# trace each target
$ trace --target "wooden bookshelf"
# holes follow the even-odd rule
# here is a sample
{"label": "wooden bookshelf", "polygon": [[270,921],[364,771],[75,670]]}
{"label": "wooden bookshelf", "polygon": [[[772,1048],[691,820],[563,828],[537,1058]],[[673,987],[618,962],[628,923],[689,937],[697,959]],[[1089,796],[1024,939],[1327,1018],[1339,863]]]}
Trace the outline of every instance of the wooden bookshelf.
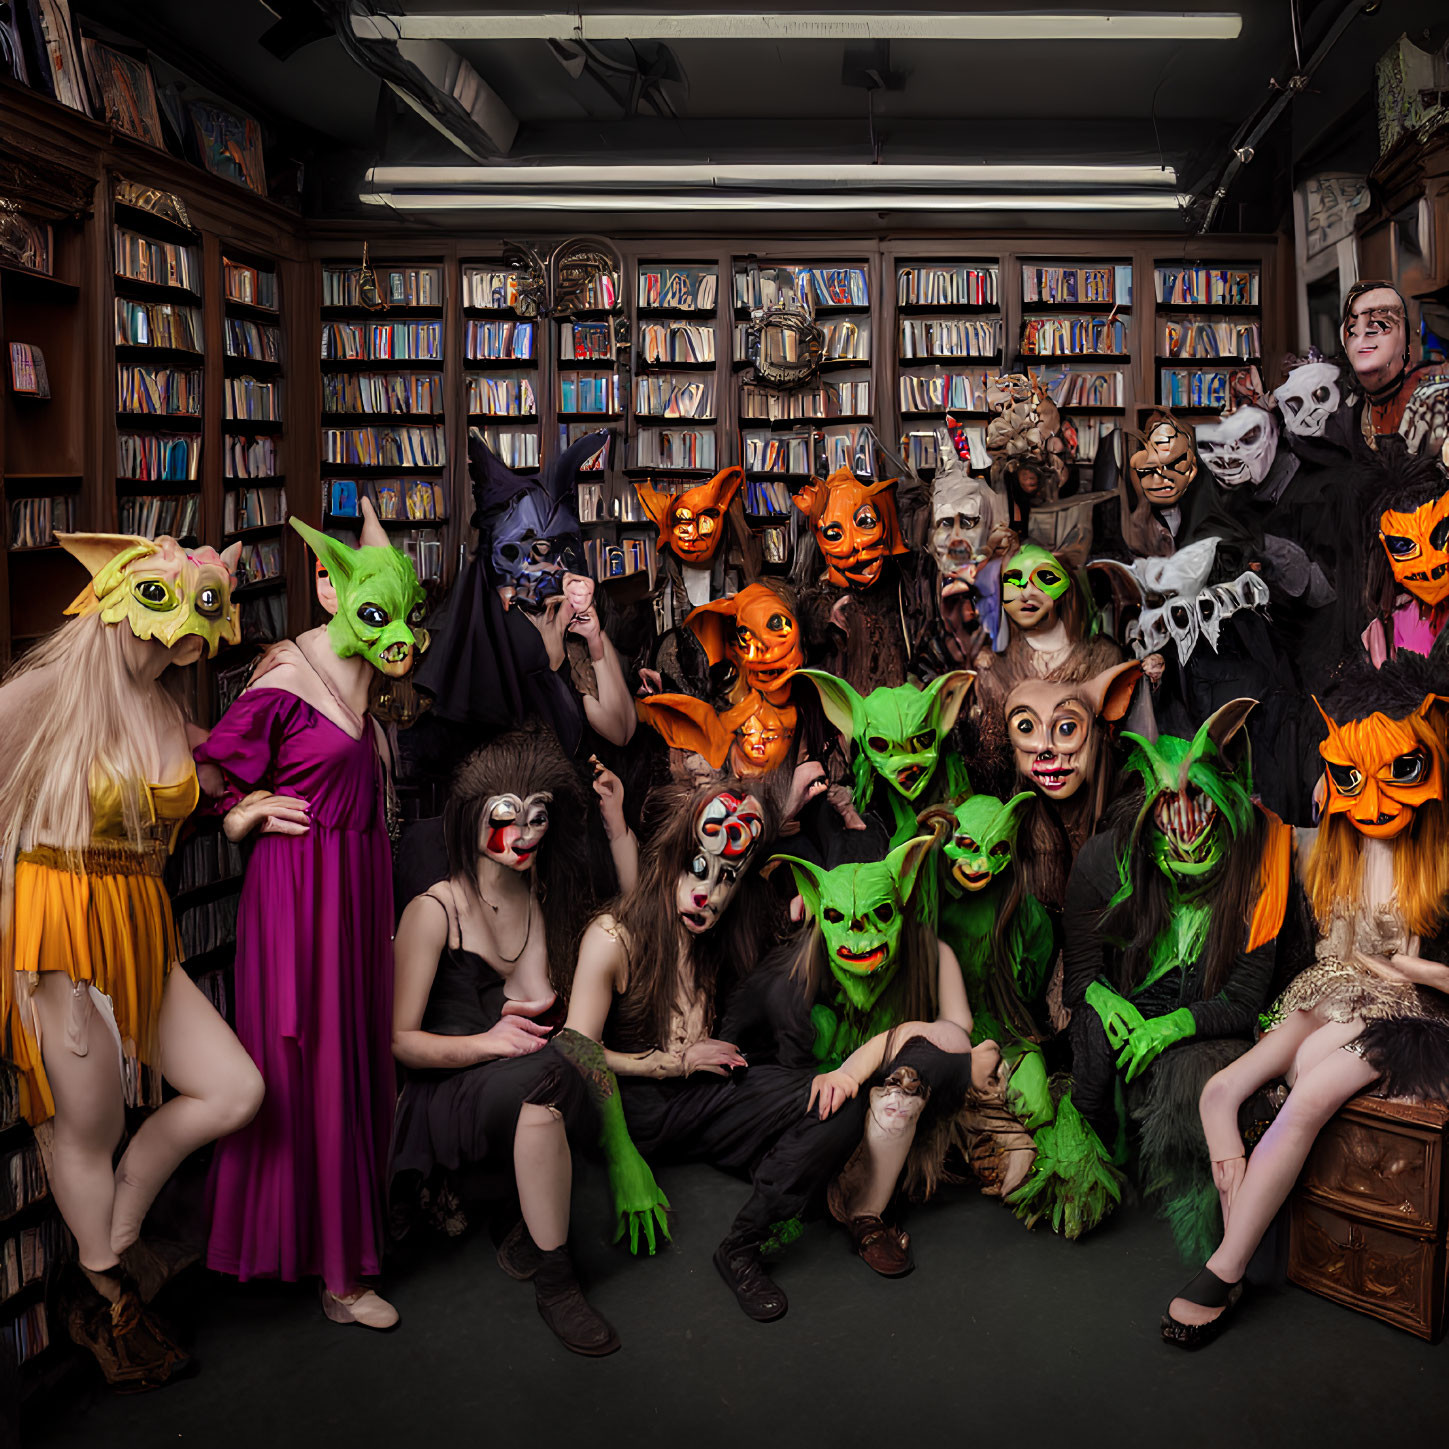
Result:
{"label": "wooden bookshelf", "polygon": [[477,428],[500,461],[513,468],[528,470],[538,468],[545,401],[541,367],[542,322],[517,312],[518,272],[497,259],[464,261],[460,272],[464,343],[463,358],[467,426]]}
{"label": "wooden bookshelf", "polygon": [[1157,401],[1182,415],[1204,420],[1218,414],[1227,400],[1232,371],[1262,363],[1262,275],[1260,266],[1230,261],[1157,261],[1154,266],[1154,360]]}

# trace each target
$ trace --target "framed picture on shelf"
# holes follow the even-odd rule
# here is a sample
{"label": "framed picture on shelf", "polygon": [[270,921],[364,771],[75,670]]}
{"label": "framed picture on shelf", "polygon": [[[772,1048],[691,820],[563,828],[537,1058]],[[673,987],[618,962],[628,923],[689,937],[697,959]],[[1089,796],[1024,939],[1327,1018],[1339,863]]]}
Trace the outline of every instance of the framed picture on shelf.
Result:
{"label": "framed picture on shelf", "polygon": [[147,61],[141,56],[124,53],[85,36],[82,41],[82,49],[98,115],[116,129],[158,148],[165,149],[154,81]]}
{"label": "framed picture on shelf", "polygon": [[265,170],[260,129],[253,119],[203,101],[191,100],[186,103],[194,140],[203,166],[215,175],[245,186],[260,195],[266,195]]}

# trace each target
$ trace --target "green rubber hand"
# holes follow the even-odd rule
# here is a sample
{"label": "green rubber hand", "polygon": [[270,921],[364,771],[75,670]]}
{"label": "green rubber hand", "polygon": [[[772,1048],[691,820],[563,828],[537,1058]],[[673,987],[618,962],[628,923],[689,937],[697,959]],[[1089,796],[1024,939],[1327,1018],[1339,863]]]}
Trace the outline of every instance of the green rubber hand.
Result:
{"label": "green rubber hand", "polygon": [[1086,990],[1084,1002],[1099,1014],[1110,1045],[1116,1050],[1126,1046],[1131,1035],[1144,1025],[1144,1019],[1136,1007],[1103,983],[1094,981]]}
{"label": "green rubber hand", "polygon": [[613,1242],[619,1242],[628,1228],[630,1254],[638,1254],[642,1235],[651,1256],[656,1253],[656,1225],[664,1240],[671,1240],[666,1216],[670,1203],[656,1183],[652,1171],[628,1138],[608,1153],[608,1169],[617,1220]]}
{"label": "green rubber hand", "polygon": [[1125,1080],[1130,1083],[1150,1066],[1163,1050],[1195,1034],[1196,1026],[1190,1009],[1183,1007],[1164,1016],[1145,1021],[1133,1030],[1117,1059],[1118,1068],[1125,1071]]}
{"label": "green rubber hand", "polygon": [[1030,1134],[1052,1121],[1055,1109],[1049,1083],[1049,1078],[1041,1048],[1034,1043],[1008,1043],[1002,1050],[1012,1068],[1006,1091],[1008,1104]]}
{"label": "green rubber hand", "polygon": [[1032,1134],[1037,1153],[1028,1177],[1007,1201],[1029,1227],[1045,1217],[1052,1229],[1073,1241],[1097,1226],[1120,1203],[1122,1179],[1094,1131],[1081,1117],[1068,1093],[1058,1101],[1055,1120]]}

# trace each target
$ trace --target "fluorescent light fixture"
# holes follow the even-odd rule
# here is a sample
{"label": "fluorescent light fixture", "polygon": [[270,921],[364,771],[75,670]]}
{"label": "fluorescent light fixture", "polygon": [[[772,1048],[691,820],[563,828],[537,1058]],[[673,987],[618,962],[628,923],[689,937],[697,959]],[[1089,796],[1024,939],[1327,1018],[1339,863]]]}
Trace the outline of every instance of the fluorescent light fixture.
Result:
{"label": "fluorescent light fixture", "polygon": [[758,195],[710,191],[670,194],[658,192],[616,193],[512,191],[361,192],[360,202],[407,211],[486,211],[513,210],[621,212],[682,212],[723,211],[817,212],[856,211],[985,212],[1178,211],[1190,198],[1171,192],[1107,192],[1099,194],[945,194],[909,193],[875,194],[849,190],[834,194],[795,192]]}
{"label": "fluorescent light fixture", "polygon": [[840,12],[674,14],[672,13],[549,13],[352,15],[353,33],[360,39],[380,41],[407,39],[476,40],[690,40],[721,39],[1039,41],[1233,40],[1241,34],[1241,16],[1235,13],[1080,13],[1066,12],[942,13],[898,12],[881,14]]}
{"label": "fluorescent light fixture", "polygon": [[429,189],[621,187],[792,187],[803,191],[830,188],[941,188],[984,186],[1107,186],[1176,188],[1174,169],[1153,165],[1101,164],[898,164],[839,163],[647,164],[618,165],[380,166],[370,169],[366,183],[373,189],[412,187]]}

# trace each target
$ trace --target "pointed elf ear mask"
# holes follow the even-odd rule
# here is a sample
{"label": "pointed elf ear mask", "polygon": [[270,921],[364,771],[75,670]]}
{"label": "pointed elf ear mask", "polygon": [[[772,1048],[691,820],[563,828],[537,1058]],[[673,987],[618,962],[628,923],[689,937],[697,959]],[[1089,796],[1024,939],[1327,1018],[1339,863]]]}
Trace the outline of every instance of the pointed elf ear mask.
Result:
{"label": "pointed elf ear mask", "polygon": [[777,706],[750,690],[737,704],[721,714],[706,701],[687,694],[656,694],[636,700],[636,711],[641,721],[655,730],[671,748],[700,755],[716,771],[729,762],[734,772],[746,778],[762,775],[790,759],[797,725],[797,711],[792,705]]}
{"label": "pointed elf ear mask", "polygon": [[747,686],[779,706],[789,702],[789,687],[785,677],[805,664],[799,624],[792,609],[780,594],[765,584],[752,583],[732,597],[705,604],[691,611],[685,622],[699,640],[711,666],[727,660]]}
{"label": "pointed elf ear mask", "polygon": [[1102,730],[1098,721],[1120,719],[1126,712],[1142,669],[1138,662],[1131,661],[1112,668],[1086,681],[1073,683],[1048,680],[1024,680],[1011,691],[1004,704],[1008,735],[1016,755],[1018,775],[1034,783],[1049,799],[1068,799],[1095,777]]}
{"label": "pointed elf ear mask", "polygon": [[706,567],[711,563],[724,533],[724,519],[735,497],[745,481],[744,471],[737,466],[723,469],[707,482],[679,494],[658,491],[646,482],[636,483],[635,488],[642,506],[659,531],[658,549],[671,549],[683,563],[692,567]]}
{"label": "pointed elf ear mask", "polygon": [[1021,792],[1005,803],[991,795],[972,795],[955,808],[953,825],[943,848],[954,882],[967,892],[982,891],[1011,865],[1023,806],[1033,798],[1031,792]]}
{"label": "pointed elf ear mask", "polygon": [[1379,712],[1340,724],[1331,719],[1315,698],[1330,733],[1320,746],[1328,789],[1324,815],[1345,814],[1356,830],[1371,838],[1392,838],[1410,826],[1415,810],[1430,800],[1443,800],[1445,743],[1427,715],[1439,696],[1431,694],[1408,716],[1396,720]]}
{"label": "pointed elf ear mask", "polygon": [[168,648],[191,634],[203,639],[209,657],[214,657],[222,643],[235,644],[240,639],[239,612],[231,597],[241,542],[234,543],[219,555],[210,546],[189,550],[168,535],[152,540],[125,535],[59,533],[56,540],[91,572],[91,582],[66,609],[66,615],[82,616],[99,613],[106,624],[126,623],[138,640],[156,640]]}
{"label": "pointed elf ear mask", "polygon": [[900,966],[898,952],[903,922],[923,864],[936,838],[932,835],[912,839],[895,848],[882,861],[844,864],[829,870],[788,855],[775,858],[790,864],[798,890],[822,932],[832,974],[850,1005],[858,1012],[869,1011],[894,979]]}
{"label": "pointed elf ear mask", "polygon": [[1379,518],[1379,538],[1386,552],[1396,583],[1429,608],[1449,599],[1449,489],[1412,511],[1385,510]]}
{"label": "pointed elf ear mask", "polygon": [[1129,747],[1124,768],[1141,778],[1146,793],[1133,833],[1151,826],[1147,841],[1160,870],[1185,879],[1209,874],[1216,868],[1233,842],[1247,830],[1253,814],[1251,770],[1244,724],[1257,701],[1245,698],[1227,702],[1205,721],[1191,741],[1174,735],[1149,739],[1128,731],[1121,736]]}
{"label": "pointed elf ear mask", "polygon": [[827,581],[841,587],[868,588],[879,579],[887,557],[910,552],[900,531],[895,502],[896,479],[862,483],[848,468],[841,467],[826,480],[814,479],[792,492],[793,501],[810,523],[827,566]]}
{"label": "pointed elf ear mask", "polygon": [[290,524],[307,542],[325,569],[338,606],[326,630],[332,649],[341,659],[361,655],[382,673],[394,678],[405,676],[412,667],[414,650],[424,651],[429,643],[428,632],[420,628],[426,596],[410,560],[396,547],[365,544],[355,549],[293,517]]}
{"label": "pointed elf ear mask", "polygon": [[919,797],[938,765],[940,744],[954,726],[975,677],[973,671],[955,670],[937,677],[925,690],[911,685],[878,688],[862,699],[848,683],[823,671],[803,670],[797,676],[810,680],[819,693],[824,712],[845,739],[853,745],[858,761],[862,753],[872,769],[909,801]]}

